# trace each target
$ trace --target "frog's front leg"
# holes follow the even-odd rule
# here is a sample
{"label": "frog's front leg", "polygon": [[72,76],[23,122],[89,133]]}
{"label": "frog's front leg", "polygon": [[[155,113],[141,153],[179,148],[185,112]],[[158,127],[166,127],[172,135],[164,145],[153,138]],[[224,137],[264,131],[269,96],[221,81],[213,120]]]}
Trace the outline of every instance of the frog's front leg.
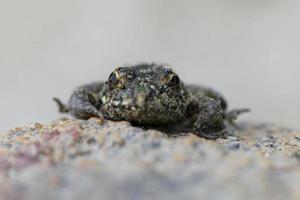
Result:
{"label": "frog's front leg", "polygon": [[227,124],[234,126],[232,127],[238,128],[235,122],[234,122],[238,117],[240,115],[244,113],[250,112],[250,109],[249,109],[243,108],[245,109],[236,109],[230,110],[230,111],[225,113],[225,117],[227,122],[229,123]]}
{"label": "frog's front leg", "polygon": [[103,118],[103,114],[99,111],[102,105],[101,99],[101,94],[100,94],[104,86],[104,83],[92,83],[75,89],[70,98],[68,105],[64,105],[59,99],[55,98],[54,99],[58,105],[59,107],[60,112],[67,112],[71,114],[75,117],[81,119],[87,119],[94,116],[98,117]]}
{"label": "frog's front leg", "polygon": [[194,133],[199,136],[208,139],[226,138],[228,134],[224,122],[224,112],[220,104],[220,102],[212,98],[205,96],[203,96],[198,104],[198,111],[197,109],[198,114],[196,122],[194,124]]}

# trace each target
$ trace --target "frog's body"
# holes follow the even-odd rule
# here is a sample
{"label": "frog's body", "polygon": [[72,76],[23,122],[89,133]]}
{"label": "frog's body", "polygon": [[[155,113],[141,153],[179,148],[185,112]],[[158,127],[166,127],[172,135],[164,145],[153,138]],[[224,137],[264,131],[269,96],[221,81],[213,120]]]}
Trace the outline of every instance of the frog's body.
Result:
{"label": "frog's body", "polygon": [[188,118],[192,122],[191,126],[193,131],[196,135],[211,139],[215,139],[219,137],[225,137],[227,133],[224,121],[227,120],[231,122],[241,113],[247,111],[246,109],[240,110],[234,110],[228,114],[226,111],[226,103],[223,97],[218,93],[208,88],[193,86],[185,86],[171,68],[153,64],[141,64],[130,67],[121,67],[112,72],[107,82],[94,83],[77,88],[73,93],[69,101],[68,106],[63,105],[58,99],[54,99],[59,104],[61,112],[68,112],[77,118],[83,119],[87,119],[94,116],[114,120],[125,120],[133,123],[145,125],[168,125],[180,122]]}

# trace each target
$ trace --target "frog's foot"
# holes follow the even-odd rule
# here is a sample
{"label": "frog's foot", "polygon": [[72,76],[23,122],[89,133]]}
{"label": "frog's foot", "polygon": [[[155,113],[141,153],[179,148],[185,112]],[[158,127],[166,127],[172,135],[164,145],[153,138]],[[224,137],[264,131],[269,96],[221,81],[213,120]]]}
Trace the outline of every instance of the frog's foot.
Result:
{"label": "frog's foot", "polygon": [[79,119],[88,119],[92,117],[98,117],[103,119],[104,117],[97,104],[98,102],[96,98],[94,97],[93,93],[90,93],[82,88],[78,88],[80,89],[75,90],[71,96],[68,105],[70,115],[71,114],[75,117]]}
{"label": "frog's foot", "polygon": [[74,108],[70,110],[71,114],[77,118],[82,119],[88,119],[92,117],[96,117],[103,121],[103,120],[108,118],[109,117],[105,114],[104,114],[98,110],[94,106],[88,105],[84,105],[82,106],[81,106]]}
{"label": "frog's foot", "polygon": [[195,134],[200,137],[202,137],[206,139],[214,140],[220,138],[225,138],[223,139],[227,138],[228,134],[228,131],[225,129],[223,129],[223,130],[215,132],[206,132],[199,130],[194,132],[194,134]]}
{"label": "frog's foot", "polygon": [[69,110],[68,105],[67,107],[64,103],[63,104],[61,100],[57,98],[53,98],[53,99],[56,103],[59,109],[59,112],[62,113],[69,113]]}
{"label": "frog's foot", "polygon": [[225,118],[229,124],[235,127],[237,127],[236,123],[234,122],[238,117],[240,115],[245,113],[250,112],[250,109],[234,109],[226,113],[225,114]]}
{"label": "frog's foot", "polygon": [[222,115],[221,112],[219,114],[213,115],[215,116],[207,119],[209,120],[205,120],[205,118],[199,117],[197,121],[195,122],[194,127],[194,133],[199,136],[204,138],[209,139],[227,138],[228,134],[228,132],[224,123],[224,120]]}
{"label": "frog's foot", "polygon": [[99,111],[98,111],[96,107],[95,107],[90,104],[77,104],[80,106],[71,106],[71,109],[61,101],[61,100],[57,98],[53,98],[53,99],[56,103],[58,106],[60,114],[61,113],[70,113],[74,115],[75,117],[83,119],[88,119],[92,117],[97,117],[101,119],[107,118],[107,116],[106,116]]}
{"label": "frog's foot", "polygon": [[87,115],[91,115],[91,117],[95,117],[102,118],[104,119],[104,115],[93,106],[88,106],[90,107],[86,107],[84,111],[81,113],[86,113]]}
{"label": "frog's foot", "polygon": [[226,127],[224,123],[224,113],[221,107],[219,102],[211,98],[203,98],[201,102],[199,104],[199,112],[198,117],[193,127],[194,130],[196,135],[209,139],[225,138],[228,134]]}

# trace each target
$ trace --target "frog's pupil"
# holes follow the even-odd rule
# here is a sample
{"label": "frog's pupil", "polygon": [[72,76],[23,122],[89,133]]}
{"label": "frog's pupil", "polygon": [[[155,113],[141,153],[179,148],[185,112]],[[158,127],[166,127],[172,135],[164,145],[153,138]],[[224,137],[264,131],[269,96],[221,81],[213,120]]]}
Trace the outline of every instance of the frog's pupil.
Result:
{"label": "frog's pupil", "polygon": [[113,82],[117,82],[117,78],[115,73],[114,72],[110,75],[109,80],[109,81],[115,83]]}
{"label": "frog's pupil", "polygon": [[120,80],[118,76],[117,72],[112,72],[110,76],[109,75],[109,79],[108,83],[109,89],[113,90],[117,84],[118,84]]}
{"label": "frog's pupil", "polygon": [[175,85],[178,85],[180,81],[179,77],[178,76],[174,74],[175,75],[172,75],[171,79],[171,83]]}

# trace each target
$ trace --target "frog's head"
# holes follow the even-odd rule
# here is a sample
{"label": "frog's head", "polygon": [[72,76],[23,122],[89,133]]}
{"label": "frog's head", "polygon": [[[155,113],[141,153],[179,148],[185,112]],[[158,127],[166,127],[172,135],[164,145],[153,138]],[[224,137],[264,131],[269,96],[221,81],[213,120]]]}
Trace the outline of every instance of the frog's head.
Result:
{"label": "frog's head", "polygon": [[162,66],[145,64],[141,64],[133,67],[120,67],[111,73],[106,83],[107,89],[106,95],[103,101],[103,111],[112,118],[125,120],[133,122],[137,122],[143,124],[159,124],[176,122],[183,119],[187,110],[188,99],[187,94],[180,79],[176,73],[170,68]]}

